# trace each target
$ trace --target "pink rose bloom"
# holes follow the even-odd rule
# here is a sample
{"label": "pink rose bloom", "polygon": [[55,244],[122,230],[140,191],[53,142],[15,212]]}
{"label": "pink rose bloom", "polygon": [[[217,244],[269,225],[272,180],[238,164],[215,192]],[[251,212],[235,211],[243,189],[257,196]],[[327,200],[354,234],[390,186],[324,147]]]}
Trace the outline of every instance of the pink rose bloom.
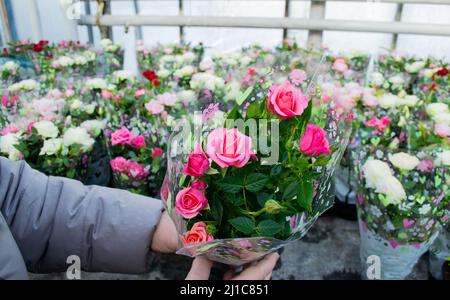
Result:
{"label": "pink rose bloom", "polygon": [[417,166],[416,169],[420,171],[425,173],[429,173],[432,172],[433,168],[433,161],[429,160],[421,160]]}
{"label": "pink rose bloom", "polygon": [[327,139],[325,130],[317,126],[312,124],[308,124],[305,132],[300,141],[300,151],[310,156],[318,156],[324,154],[331,155],[329,143]]}
{"label": "pink rose bloom", "polygon": [[145,147],[146,145],[144,136],[140,135],[136,136],[132,136],[130,141],[130,145],[136,149],[140,149]]}
{"label": "pink rose bloom", "polygon": [[208,201],[203,193],[199,190],[194,188],[189,187],[185,188],[178,192],[176,199],[175,207],[177,212],[183,217],[187,219],[191,219],[197,216],[200,212],[200,211],[204,209],[208,203]]}
{"label": "pink rose bloom", "polygon": [[60,90],[56,89],[52,89],[54,90],[49,91],[48,96],[51,98],[60,98],[64,95],[63,94]]}
{"label": "pink rose bloom", "polygon": [[122,128],[122,129],[117,130],[111,134],[111,142],[112,146],[118,145],[129,144],[130,144],[130,142],[133,137],[132,133],[127,129],[126,128]]}
{"label": "pink rose bloom", "polygon": [[349,68],[348,67],[344,59],[340,58],[337,58],[334,62],[332,68],[336,71],[342,73],[343,73],[347,72]]}
{"label": "pink rose bloom", "polygon": [[9,98],[8,96],[4,95],[1,99],[1,104],[2,102],[3,106],[8,107],[13,105],[17,102],[18,98],[17,96],[12,96]]}
{"label": "pink rose bloom", "polygon": [[370,88],[366,88],[363,90],[363,94],[362,99],[364,105],[368,107],[374,107],[378,105],[378,101],[376,96],[374,95],[373,91],[374,90]]}
{"label": "pink rose bloom", "polygon": [[0,135],[5,135],[11,133],[16,133],[20,130],[14,125],[12,124],[0,130]]}
{"label": "pink rose bloom", "polygon": [[450,137],[450,127],[449,125],[441,124],[436,124],[434,127],[434,131],[436,135],[443,138]]}
{"label": "pink rose bloom", "polygon": [[165,93],[157,96],[157,100],[162,104],[166,106],[174,106],[176,102],[177,98],[176,94],[174,93]]}
{"label": "pink rose bloom", "polygon": [[151,101],[145,104],[145,108],[152,114],[159,114],[163,112],[164,110],[164,106],[159,102],[155,100],[151,100]]}
{"label": "pink rose bloom", "polygon": [[252,148],[252,142],[251,138],[239,132],[237,128],[230,129],[222,128],[217,128],[210,132],[207,139],[206,153],[207,153],[209,157],[221,167],[224,168],[229,166],[233,166],[237,168],[240,168],[246,165],[250,158],[254,156]]}
{"label": "pink rose bloom", "polygon": [[200,179],[192,182],[191,183],[191,187],[202,191],[205,191],[207,187],[206,181]]}
{"label": "pink rose bloom", "polygon": [[162,156],[163,154],[163,150],[160,148],[156,148],[153,150],[152,157],[153,158],[154,158],[158,156]]}
{"label": "pink rose bloom", "polygon": [[68,89],[67,91],[66,89],[65,95],[66,97],[70,97],[74,95],[75,94],[74,90],[70,89]]}
{"label": "pink rose bloom", "polygon": [[195,149],[189,156],[186,164],[183,170],[182,169],[182,173],[187,175],[196,177],[200,177],[209,169],[210,165],[210,163],[208,159],[201,146],[198,144]]}
{"label": "pink rose bloom", "polygon": [[385,116],[380,119],[379,119],[375,117],[365,123],[366,126],[369,127],[376,127],[375,133],[383,132],[386,128],[391,123],[391,119],[389,117]]}
{"label": "pink rose bloom", "polygon": [[124,172],[128,169],[129,161],[122,157],[117,157],[113,159],[110,162],[111,169],[115,172]]}
{"label": "pink rose bloom", "polygon": [[191,230],[186,232],[182,238],[183,243],[186,244],[199,243],[204,242],[208,242],[214,240],[214,238],[206,232],[206,224],[203,222],[197,222],[192,226]]}
{"label": "pink rose bloom", "polygon": [[111,99],[113,96],[113,95],[110,91],[106,90],[102,90],[101,93],[102,97],[107,100]]}
{"label": "pink rose bloom", "polygon": [[323,101],[328,102],[332,100],[333,98],[333,96],[338,88],[337,86],[331,83],[327,82],[321,85],[322,99]]}
{"label": "pink rose bloom", "polygon": [[135,179],[141,179],[145,178],[148,174],[148,173],[142,165],[136,162],[129,162],[128,167],[127,173],[129,177],[131,177]]}
{"label": "pink rose bloom", "polygon": [[34,122],[32,121],[30,122],[29,122],[27,126],[27,130],[28,134],[31,134],[32,133],[32,129],[34,126]]}
{"label": "pink rose bloom", "polygon": [[160,115],[160,116],[162,119],[166,119],[169,115],[167,111],[163,111]]}
{"label": "pink rose bloom", "polygon": [[287,80],[285,83],[279,86],[275,85],[269,89],[269,95],[267,103],[267,107],[270,112],[275,112],[280,118],[285,119],[301,115],[306,107],[308,106],[308,96],[304,95],[297,89]]}
{"label": "pink rose bloom", "polygon": [[147,92],[143,89],[140,89],[135,92],[135,97],[139,97],[145,95],[146,93]]}
{"label": "pink rose bloom", "polygon": [[305,81],[307,78],[307,77],[306,73],[302,70],[298,69],[293,69],[295,70],[292,70],[289,76],[291,80],[294,85],[298,85]]}

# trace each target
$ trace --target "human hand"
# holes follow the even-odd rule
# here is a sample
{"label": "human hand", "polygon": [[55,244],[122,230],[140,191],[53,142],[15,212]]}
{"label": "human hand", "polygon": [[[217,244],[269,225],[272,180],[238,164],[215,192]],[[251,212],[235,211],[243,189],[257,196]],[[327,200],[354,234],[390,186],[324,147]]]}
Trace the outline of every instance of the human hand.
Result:
{"label": "human hand", "polygon": [[[242,272],[237,275],[232,271],[226,272],[223,279],[226,280],[268,280],[272,277],[272,272],[279,257],[279,253],[271,253],[263,258],[263,259],[245,268]],[[186,278],[186,280],[208,280],[213,263],[205,257],[196,257],[193,262],[191,269]]]}
{"label": "human hand", "polygon": [[161,216],[160,221],[155,230],[152,241],[151,248],[154,252],[168,253],[172,253],[176,251],[178,247],[179,240],[178,239],[178,234],[175,225],[166,211],[164,211]]}

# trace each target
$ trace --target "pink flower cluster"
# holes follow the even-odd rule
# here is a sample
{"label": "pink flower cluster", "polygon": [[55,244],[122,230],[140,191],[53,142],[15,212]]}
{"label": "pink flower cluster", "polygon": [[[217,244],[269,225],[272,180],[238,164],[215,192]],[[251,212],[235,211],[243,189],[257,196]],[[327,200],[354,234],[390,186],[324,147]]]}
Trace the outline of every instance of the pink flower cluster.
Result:
{"label": "pink flower cluster", "polygon": [[177,95],[174,93],[166,93],[158,95],[156,100],[152,100],[146,103],[145,107],[149,113],[153,114],[163,114],[165,111],[165,107],[171,107],[175,105],[177,100]]}
{"label": "pink flower cluster", "polygon": [[122,129],[117,130],[111,134],[111,142],[112,146],[119,145],[128,145],[138,150],[146,147],[145,139],[143,135],[135,135],[127,129],[126,128],[122,128]]}
{"label": "pink flower cluster", "polygon": [[17,96],[13,96],[9,97],[5,95],[3,95],[1,99],[1,102],[3,106],[8,107],[13,106],[18,101],[18,97]]}
{"label": "pink flower cluster", "polygon": [[391,123],[391,119],[389,117],[385,116],[380,119],[379,119],[375,117],[365,123],[366,126],[369,127],[374,127],[376,128],[374,132],[376,134],[383,132],[386,128]]}
{"label": "pink flower cluster", "polygon": [[115,158],[110,161],[110,165],[113,171],[114,172],[123,173],[127,175],[129,177],[136,179],[142,179],[146,178],[149,174],[148,169],[142,165],[137,162],[134,162],[126,159],[120,156]]}

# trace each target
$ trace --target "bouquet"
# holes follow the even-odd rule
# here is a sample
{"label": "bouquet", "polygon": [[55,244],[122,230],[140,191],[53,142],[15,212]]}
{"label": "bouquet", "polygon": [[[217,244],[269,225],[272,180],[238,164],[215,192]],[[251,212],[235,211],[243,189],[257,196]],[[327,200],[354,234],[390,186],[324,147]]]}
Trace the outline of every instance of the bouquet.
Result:
{"label": "bouquet", "polygon": [[182,122],[174,131],[169,142],[168,155],[168,170],[161,192],[161,196],[178,229],[182,246],[177,253],[191,256],[204,255],[213,260],[232,265],[241,265],[258,259],[282,247],[288,242],[302,237],[321,214],[332,205],[331,178],[348,140],[350,124],[345,117],[337,118],[333,109],[325,105],[317,105],[314,78],[293,84],[290,80],[278,85],[267,76],[266,81],[254,83],[266,87],[266,93],[253,94],[249,92],[247,97],[239,97],[234,108],[226,114],[218,114],[217,106],[213,106],[194,119],[194,131],[191,131],[190,122]]}

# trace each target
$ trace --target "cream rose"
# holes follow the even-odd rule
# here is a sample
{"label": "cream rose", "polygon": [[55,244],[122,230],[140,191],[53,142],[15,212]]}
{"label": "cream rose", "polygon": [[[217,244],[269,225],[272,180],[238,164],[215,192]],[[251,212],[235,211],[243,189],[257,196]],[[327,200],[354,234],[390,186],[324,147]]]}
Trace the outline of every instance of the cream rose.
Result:
{"label": "cream rose", "polygon": [[19,141],[20,135],[16,133],[10,133],[0,137],[0,152],[6,154],[4,155],[8,155],[8,158],[12,160],[19,160],[21,157],[21,153],[15,146],[19,144]]}
{"label": "cream rose", "polygon": [[389,159],[392,164],[399,169],[407,171],[413,170],[419,163],[420,162],[418,158],[416,157],[403,152],[400,152],[393,155],[389,156]]}
{"label": "cream rose", "polygon": [[450,166],[450,150],[446,150],[442,152],[437,154],[436,158],[434,162],[435,165],[438,166]]}
{"label": "cream rose", "polygon": [[370,75],[370,81],[373,85],[377,86],[381,86],[384,82],[385,79],[384,78],[382,74],[378,72],[375,72]]}
{"label": "cream rose", "polygon": [[41,136],[45,138],[55,138],[58,136],[59,132],[58,128],[52,123],[54,122],[46,121],[39,121],[41,122],[34,123],[33,127],[37,130],[37,133]]}
{"label": "cream rose", "polygon": [[43,146],[40,151],[39,155],[53,155],[59,152],[62,148],[62,139],[58,138],[55,138],[51,139],[45,140]]}
{"label": "cream rose", "polygon": [[63,140],[63,144],[67,147],[77,144],[81,145],[83,151],[89,151],[92,147],[95,141],[91,137],[86,130],[86,129],[79,127],[75,127],[77,128],[70,128],[64,133]]}
{"label": "cream rose", "polygon": [[388,202],[388,204],[399,204],[403,200],[406,198],[406,193],[401,183],[398,179],[393,176],[386,176],[379,182],[376,188],[376,192],[378,192],[386,195]]}
{"label": "cream rose", "polygon": [[450,113],[448,105],[444,103],[430,103],[432,104],[428,104],[426,108],[427,114],[433,117],[440,114]]}
{"label": "cream rose", "polygon": [[376,188],[376,187],[383,178],[390,176],[392,176],[393,173],[388,164],[382,161],[372,159],[372,160],[365,161],[367,162],[363,165],[363,173],[366,180],[366,186],[369,188]]}

